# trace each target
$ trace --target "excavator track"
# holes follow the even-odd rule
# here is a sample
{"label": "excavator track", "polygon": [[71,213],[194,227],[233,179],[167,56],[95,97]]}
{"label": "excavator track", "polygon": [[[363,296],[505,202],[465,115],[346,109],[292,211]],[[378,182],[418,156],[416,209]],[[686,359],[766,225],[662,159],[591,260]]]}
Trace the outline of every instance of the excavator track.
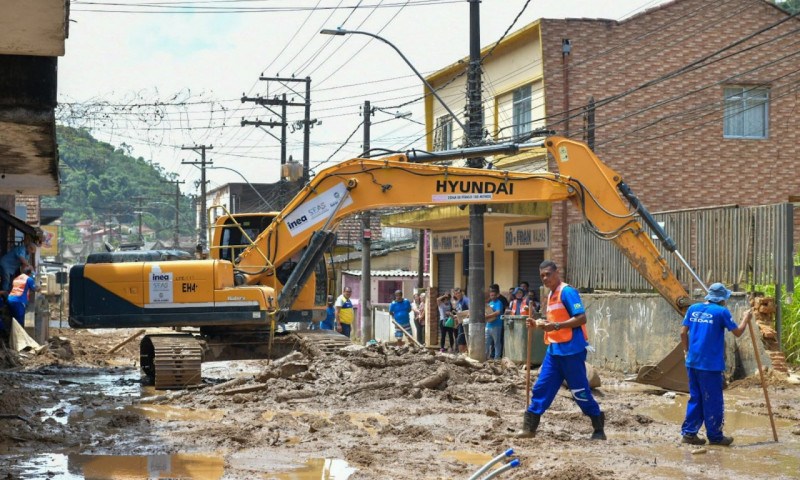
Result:
{"label": "excavator track", "polygon": [[313,331],[304,331],[293,333],[298,342],[299,349],[313,356],[322,356],[335,355],[339,350],[352,344],[351,340],[345,336],[329,330],[315,330]]}
{"label": "excavator track", "polygon": [[140,356],[142,368],[147,375],[154,379],[155,388],[160,390],[171,389],[180,389],[200,385],[202,381],[201,375],[202,349],[201,345],[193,336],[184,334],[168,334],[166,335],[151,335],[143,339],[140,348]]}

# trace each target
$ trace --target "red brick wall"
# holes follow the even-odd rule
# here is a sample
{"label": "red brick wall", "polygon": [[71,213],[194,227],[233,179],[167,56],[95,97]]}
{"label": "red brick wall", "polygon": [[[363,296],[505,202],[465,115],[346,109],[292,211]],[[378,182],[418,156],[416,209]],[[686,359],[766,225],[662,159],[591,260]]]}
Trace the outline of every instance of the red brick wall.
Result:
{"label": "red brick wall", "polygon": [[[361,243],[363,230],[361,215],[350,215],[340,222],[336,229],[337,240],[337,244],[342,245],[353,245]],[[370,217],[370,225],[372,236],[372,240],[376,241],[381,239],[381,229],[380,218],[377,214]]]}
{"label": "red brick wall", "polygon": [[[650,211],[728,204],[757,205],[787,202],[789,195],[800,195],[800,94],[798,90],[800,54],[770,66],[756,68],[800,49],[800,33],[789,33],[800,26],[795,18],[713,58],[738,51],[769,39],[776,41],[627,95],[623,99],[599,106],[596,111],[596,152],[600,159],[619,172]],[[570,108],[580,107],[592,96],[598,102],[671,72],[787,16],[762,0],[736,0],[728,2],[701,0],[678,0],[619,23],[584,19],[542,20],[546,113],[555,117],[548,122],[563,136],[566,125],[557,122],[563,115],[564,81],[562,61],[562,38],[569,38],[572,44],[569,74]],[[752,85],[767,82],[770,88],[769,137],[763,140],[723,139],[723,85],[712,85],[732,75],[756,69],[726,84]],[[551,227],[555,261],[563,260],[561,249],[560,206],[555,205]],[[583,118],[571,119],[569,137],[583,139]],[[580,215],[570,206],[569,223],[580,221]],[[658,106],[654,103],[674,97],[679,100]],[[795,222],[795,241],[800,240],[799,221]],[[647,107],[653,108],[639,115],[622,118]],[[693,95],[688,92],[702,87],[709,87]]]}

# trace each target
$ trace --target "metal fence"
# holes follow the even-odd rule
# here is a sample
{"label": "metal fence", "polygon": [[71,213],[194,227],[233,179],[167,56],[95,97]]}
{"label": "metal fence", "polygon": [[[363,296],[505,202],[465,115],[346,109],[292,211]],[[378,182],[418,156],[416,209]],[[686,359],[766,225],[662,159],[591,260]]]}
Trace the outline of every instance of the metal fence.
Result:
{"label": "metal fence", "polygon": [[[655,213],[656,220],[663,223],[666,231],[676,242],[679,250],[705,283],[720,282],[742,289],[752,283],[763,285],[782,284],[791,292],[793,285],[793,209],[791,203],[752,207],[729,206]],[[610,242],[599,239],[591,234],[584,224],[572,224],[569,231],[568,279],[575,287],[628,291],[643,291],[653,289],[630,264],[626,257]],[[700,287],[674,256],[654,240],[675,274],[689,291]],[[649,228],[644,226],[645,231],[653,237]]]}

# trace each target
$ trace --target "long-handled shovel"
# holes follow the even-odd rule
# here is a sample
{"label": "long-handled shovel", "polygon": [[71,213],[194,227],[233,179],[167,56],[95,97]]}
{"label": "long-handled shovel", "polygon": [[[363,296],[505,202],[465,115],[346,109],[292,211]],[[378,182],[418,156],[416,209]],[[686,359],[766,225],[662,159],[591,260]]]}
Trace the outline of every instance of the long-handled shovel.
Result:
{"label": "long-handled shovel", "polygon": [[529,405],[531,396],[531,355],[533,331],[529,326],[527,329],[527,342],[526,375],[526,409]]}
{"label": "long-handled shovel", "polygon": [[757,345],[754,329],[752,322],[752,317],[753,313],[751,308],[747,313],[751,318],[748,322],[749,331],[752,342],[759,373],[761,385],[764,393],[766,405],[772,430],[774,441],[778,443],[778,438],[775,424],[770,402],[759,352]]}

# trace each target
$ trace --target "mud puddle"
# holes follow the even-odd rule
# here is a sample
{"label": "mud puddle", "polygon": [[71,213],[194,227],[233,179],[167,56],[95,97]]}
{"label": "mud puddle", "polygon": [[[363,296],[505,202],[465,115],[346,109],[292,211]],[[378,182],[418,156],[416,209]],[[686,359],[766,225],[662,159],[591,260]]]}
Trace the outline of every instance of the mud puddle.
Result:
{"label": "mud puddle", "polygon": [[[16,459],[16,468],[23,473],[11,478],[28,479],[49,478],[63,480],[127,480],[150,479],[173,479],[218,480],[226,475],[225,460],[221,454],[191,454],[115,455],[45,454],[30,458]],[[247,471],[247,478],[278,480],[348,480],[357,470],[342,459],[322,458],[311,458],[300,464],[271,465],[269,461],[261,460],[252,462],[243,469]]]}
{"label": "mud puddle", "polygon": [[87,479],[109,479],[120,480],[174,478],[182,478],[202,480],[216,480],[222,478],[224,471],[224,459],[218,455],[188,454],[121,455],[45,454],[27,458],[14,458],[19,474],[18,479],[35,479],[48,478],[68,480]]}
{"label": "mud puddle", "polygon": [[[726,393],[725,398],[726,405],[724,431],[726,435],[733,436],[735,440],[732,447],[706,446],[691,446],[678,443],[680,428],[685,416],[688,395],[678,395],[674,398],[664,398],[661,403],[646,408],[636,409],[636,413],[672,425],[676,442],[673,447],[657,449],[639,447],[645,440],[633,430],[615,434],[613,439],[628,444],[625,448],[626,453],[641,462],[643,471],[651,478],[676,478],[690,471],[692,478],[705,479],[719,478],[718,471],[751,479],[785,479],[800,478],[800,438],[795,432],[797,422],[779,418],[774,418],[779,441],[774,443],[769,417],[749,406],[764,402],[759,390],[753,390],[746,393]],[[699,433],[705,438],[705,429]]]}

